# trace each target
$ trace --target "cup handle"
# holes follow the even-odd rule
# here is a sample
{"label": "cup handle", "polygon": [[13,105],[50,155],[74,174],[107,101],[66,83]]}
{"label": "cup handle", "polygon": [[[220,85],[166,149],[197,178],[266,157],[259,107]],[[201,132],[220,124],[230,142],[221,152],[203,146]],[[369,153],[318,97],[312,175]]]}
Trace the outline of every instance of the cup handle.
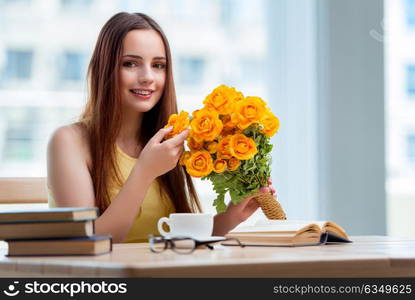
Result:
{"label": "cup handle", "polygon": [[161,235],[165,237],[170,233],[165,231],[163,229],[163,223],[165,223],[170,226],[170,222],[169,218],[165,217],[163,217],[158,220],[158,225],[157,223],[158,230]]}

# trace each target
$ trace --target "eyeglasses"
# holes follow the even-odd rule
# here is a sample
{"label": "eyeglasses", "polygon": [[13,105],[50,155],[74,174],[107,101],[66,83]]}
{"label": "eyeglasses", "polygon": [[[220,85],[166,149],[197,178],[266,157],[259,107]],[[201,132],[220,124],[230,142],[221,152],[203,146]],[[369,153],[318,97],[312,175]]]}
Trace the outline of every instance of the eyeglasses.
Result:
{"label": "eyeglasses", "polygon": [[175,252],[179,254],[189,254],[193,252],[198,247],[204,245],[209,249],[212,250],[215,248],[210,244],[218,242],[230,241],[234,241],[241,247],[246,247],[238,239],[234,238],[228,238],[223,240],[217,241],[199,241],[194,239],[190,237],[175,237],[173,238],[157,237],[149,234],[148,238],[150,246],[150,250],[155,253],[160,253],[166,250],[166,249],[170,249]]}

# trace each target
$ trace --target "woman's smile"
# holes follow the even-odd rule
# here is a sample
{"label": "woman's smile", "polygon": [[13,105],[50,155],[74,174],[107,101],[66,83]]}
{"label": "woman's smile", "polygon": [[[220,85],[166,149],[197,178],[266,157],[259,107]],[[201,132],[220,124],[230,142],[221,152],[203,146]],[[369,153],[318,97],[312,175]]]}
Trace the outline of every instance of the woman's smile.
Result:
{"label": "woman's smile", "polygon": [[147,100],[151,98],[153,94],[154,90],[148,89],[130,89],[130,91],[133,95],[139,99]]}

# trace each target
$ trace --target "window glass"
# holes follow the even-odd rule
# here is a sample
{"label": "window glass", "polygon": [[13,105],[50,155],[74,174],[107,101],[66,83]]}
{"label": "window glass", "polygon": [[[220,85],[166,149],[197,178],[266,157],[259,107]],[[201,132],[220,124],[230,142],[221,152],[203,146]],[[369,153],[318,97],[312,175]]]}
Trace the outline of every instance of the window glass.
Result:
{"label": "window glass", "polygon": [[415,134],[412,134],[407,137],[407,146],[408,152],[407,150],[408,155],[408,159],[411,163],[415,163]]}
{"label": "window glass", "polygon": [[406,16],[406,20],[409,27],[414,27],[415,25],[415,1],[413,0],[404,0],[406,5],[405,8]]}
{"label": "window glass", "polygon": [[6,50],[6,64],[4,70],[3,80],[12,80],[16,79],[18,80],[27,79],[31,79],[32,69],[32,65],[33,51],[29,50],[12,50],[8,49],[10,50]]}
{"label": "window glass", "polygon": [[179,73],[180,83],[184,85],[198,85],[202,84],[203,80],[205,65],[205,59],[198,57],[181,57],[179,61]]}
{"label": "window glass", "polygon": [[412,64],[407,66],[407,91],[409,96],[414,96],[415,94],[415,65]]}
{"label": "window glass", "polygon": [[62,80],[77,81],[85,80],[85,76],[87,65],[87,60],[86,55],[81,53],[71,52],[64,52],[62,59],[62,63],[61,76]]}

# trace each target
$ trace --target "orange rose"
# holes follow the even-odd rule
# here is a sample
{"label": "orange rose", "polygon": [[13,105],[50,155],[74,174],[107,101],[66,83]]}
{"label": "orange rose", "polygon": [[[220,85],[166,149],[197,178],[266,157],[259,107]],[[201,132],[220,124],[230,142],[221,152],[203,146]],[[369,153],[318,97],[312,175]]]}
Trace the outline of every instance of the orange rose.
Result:
{"label": "orange rose", "polygon": [[185,165],[187,160],[190,158],[191,154],[191,152],[189,151],[184,151],[181,156],[179,162],[179,164],[184,166]]}
{"label": "orange rose", "polygon": [[231,115],[225,115],[222,117],[223,129],[221,135],[225,136],[226,135],[233,134],[235,130],[235,129],[239,129],[237,126],[237,124],[232,122],[231,119]]}
{"label": "orange rose", "polygon": [[193,112],[193,118],[190,123],[191,129],[191,134],[198,142],[205,141],[212,141],[219,135],[222,130],[223,126],[222,122],[219,118],[219,114],[215,111],[206,109],[198,110]]}
{"label": "orange rose", "polygon": [[252,158],[257,152],[256,144],[255,143],[252,139],[247,137],[243,134],[235,134],[230,137],[230,153],[235,157],[241,160],[247,160]]}
{"label": "orange rose", "polygon": [[220,114],[229,114],[233,112],[235,102],[239,101],[239,100],[243,99],[243,94],[239,92],[233,88],[231,88],[225,85],[221,85],[216,88],[205,98],[204,103],[207,108],[212,109],[216,111]]}
{"label": "orange rose", "polygon": [[217,152],[217,148],[218,144],[217,142],[211,142],[207,144],[206,147],[207,151],[211,154],[213,154]]}
{"label": "orange rose", "polygon": [[165,136],[165,140],[173,137],[180,133],[184,130],[189,127],[189,124],[188,113],[184,111],[181,111],[180,114],[174,114],[170,115],[167,125],[163,126],[166,128],[171,126],[174,128]]}
{"label": "orange rose", "polygon": [[194,177],[200,178],[201,177],[209,175],[212,172],[213,168],[213,163],[212,159],[210,155],[207,151],[198,151],[191,154],[190,158],[186,160],[186,167],[187,173]]}
{"label": "orange rose", "polygon": [[279,119],[270,111],[268,111],[268,112],[264,114],[260,121],[264,128],[263,130],[260,130],[260,132],[265,134],[267,137],[271,137],[278,131],[280,124]]}
{"label": "orange rose", "polygon": [[234,158],[229,159],[227,162],[227,167],[229,171],[233,171],[239,168],[240,164],[240,160],[237,160],[239,159],[232,157]]}
{"label": "orange rose", "polygon": [[217,148],[217,157],[221,159],[229,159],[233,156],[232,155],[230,151],[230,137],[232,136],[225,136],[227,137],[223,137],[219,142]]}
{"label": "orange rose", "polygon": [[196,151],[202,149],[203,145],[203,141],[201,142],[196,141],[193,136],[189,136],[187,139],[187,146],[191,149],[189,150]]}
{"label": "orange rose", "polygon": [[221,159],[219,159],[214,162],[214,169],[213,167],[214,172],[219,173],[217,174],[222,173],[226,170],[227,165],[226,161]]}
{"label": "orange rose", "polygon": [[261,118],[266,110],[266,104],[261,98],[257,97],[247,97],[240,101],[235,104],[235,112],[231,115],[231,119],[233,123],[237,124],[238,127],[243,130],[250,126],[253,123],[259,122]]}

